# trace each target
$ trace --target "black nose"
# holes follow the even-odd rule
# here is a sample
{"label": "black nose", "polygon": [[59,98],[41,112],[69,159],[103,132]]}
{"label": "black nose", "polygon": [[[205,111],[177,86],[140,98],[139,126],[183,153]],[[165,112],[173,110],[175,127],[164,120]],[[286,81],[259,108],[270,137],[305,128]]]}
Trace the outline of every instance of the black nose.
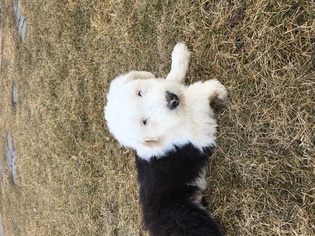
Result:
{"label": "black nose", "polygon": [[167,91],[166,94],[167,107],[171,110],[175,109],[179,104],[179,100],[177,95],[173,93]]}

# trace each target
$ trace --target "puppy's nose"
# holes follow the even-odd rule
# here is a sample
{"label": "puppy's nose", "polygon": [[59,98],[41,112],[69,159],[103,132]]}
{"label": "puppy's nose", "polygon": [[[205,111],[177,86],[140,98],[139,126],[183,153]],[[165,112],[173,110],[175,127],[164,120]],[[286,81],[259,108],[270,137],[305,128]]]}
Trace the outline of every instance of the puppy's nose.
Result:
{"label": "puppy's nose", "polygon": [[167,91],[166,94],[167,107],[171,110],[175,109],[179,104],[179,100],[177,95],[173,93]]}

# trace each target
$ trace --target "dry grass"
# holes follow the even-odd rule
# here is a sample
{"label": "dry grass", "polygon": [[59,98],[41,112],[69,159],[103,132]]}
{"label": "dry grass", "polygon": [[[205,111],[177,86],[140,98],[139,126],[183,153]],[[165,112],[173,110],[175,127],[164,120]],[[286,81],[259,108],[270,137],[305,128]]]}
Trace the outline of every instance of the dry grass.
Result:
{"label": "dry grass", "polygon": [[[171,1],[147,0],[117,1],[56,1],[20,1],[21,12],[26,18],[28,26],[24,44],[19,43],[13,15],[13,0],[3,0],[1,12],[3,38],[2,43],[2,64],[0,84],[0,149],[1,163],[5,166],[6,133],[10,132],[17,151],[17,186],[13,186],[9,177],[1,187],[0,206],[5,235],[145,235],[140,228],[140,217],[133,153],[120,148],[107,131],[103,117],[104,96],[110,80],[120,73],[133,69],[145,69],[163,77],[169,70],[171,49],[177,41],[186,41],[193,53],[188,82],[206,78],[218,77],[230,90],[230,102],[226,110],[220,110],[218,146],[209,168],[207,197],[211,208],[228,235],[315,235],[315,54],[315,3],[311,1],[245,1],[217,1],[201,0],[192,2],[187,0]],[[11,110],[11,91],[14,78],[17,83],[19,95],[17,111]],[[5,167],[5,174],[10,175]]]}

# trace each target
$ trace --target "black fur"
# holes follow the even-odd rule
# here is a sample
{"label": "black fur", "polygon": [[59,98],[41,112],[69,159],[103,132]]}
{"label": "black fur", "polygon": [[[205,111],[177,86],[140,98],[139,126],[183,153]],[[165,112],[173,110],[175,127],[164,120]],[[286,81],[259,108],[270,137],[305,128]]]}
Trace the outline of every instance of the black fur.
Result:
{"label": "black fur", "polygon": [[197,186],[187,185],[199,177],[201,172],[208,165],[208,160],[212,153],[212,147],[206,148],[202,152],[196,148],[192,144],[188,144],[181,147],[176,147],[176,150],[168,153],[163,157],[153,157],[148,161],[141,159],[138,155],[136,158],[136,165],[138,173],[138,180],[140,187],[140,202],[142,209],[144,227],[149,231],[152,236],[216,236],[223,235],[215,221],[205,209],[198,203],[193,200],[196,195],[200,194],[200,190]]}

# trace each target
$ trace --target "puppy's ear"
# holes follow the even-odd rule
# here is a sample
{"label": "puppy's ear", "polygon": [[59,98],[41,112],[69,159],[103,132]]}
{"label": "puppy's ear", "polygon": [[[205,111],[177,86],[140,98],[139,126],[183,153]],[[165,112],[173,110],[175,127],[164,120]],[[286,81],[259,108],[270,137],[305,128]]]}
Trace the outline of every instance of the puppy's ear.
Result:
{"label": "puppy's ear", "polygon": [[112,80],[110,86],[110,92],[112,89],[113,93],[117,93],[124,85],[131,81],[138,79],[142,79],[155,78],[155,77],[152,73],[144,71],[130,71],[129,73],[121,75]]}
{"label": "puppy's ear", "polygon": [[137,79],[144,79],[155,78],[155,77],[152,73],[144,71],[130,71],[129,73],[121,75],[117,77],[113,80],[111,81],[110,88],[108,95],[108,97],[114,96],[112,97],[115,98],[119,92],[127,83]]}
{"label": "puppy's ear", "polygon": [[155,77],[152,73],[145,71],[132,71],[128,73],[127,76],[129,80],[140,79],[148,79],[155,78]]}

